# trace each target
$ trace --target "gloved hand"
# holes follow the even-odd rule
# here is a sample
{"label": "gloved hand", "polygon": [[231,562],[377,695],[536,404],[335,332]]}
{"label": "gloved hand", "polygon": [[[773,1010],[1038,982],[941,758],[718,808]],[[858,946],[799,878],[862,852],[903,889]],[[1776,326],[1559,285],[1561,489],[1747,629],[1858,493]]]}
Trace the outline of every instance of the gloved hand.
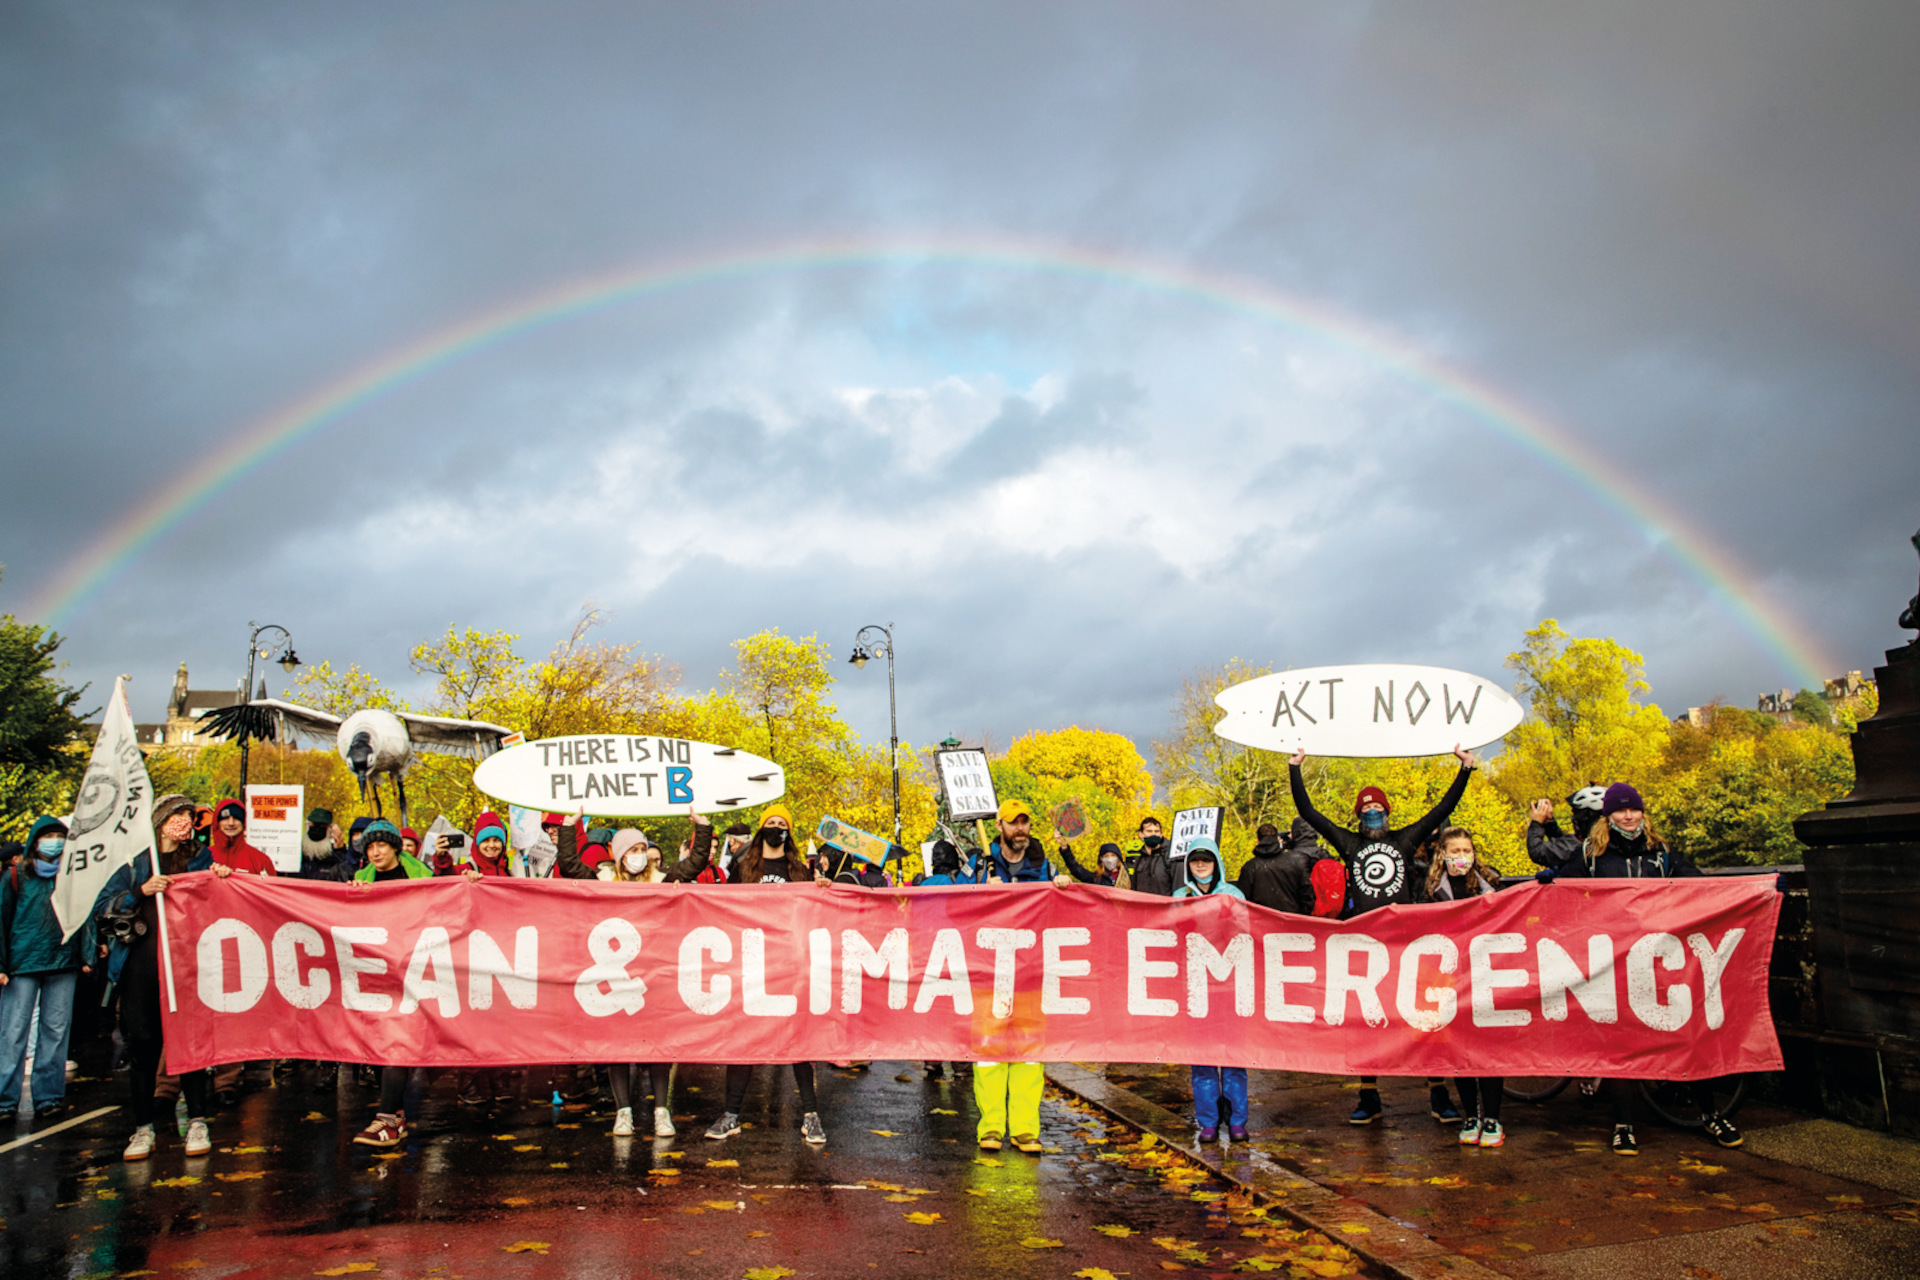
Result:
{"label": "gloved hand", "polygon": [[1554,868],[1543,868],[1536,873],[1534,877],[1537,883],[1544,885],[1551,884],[1554,880],[1556,874]]}

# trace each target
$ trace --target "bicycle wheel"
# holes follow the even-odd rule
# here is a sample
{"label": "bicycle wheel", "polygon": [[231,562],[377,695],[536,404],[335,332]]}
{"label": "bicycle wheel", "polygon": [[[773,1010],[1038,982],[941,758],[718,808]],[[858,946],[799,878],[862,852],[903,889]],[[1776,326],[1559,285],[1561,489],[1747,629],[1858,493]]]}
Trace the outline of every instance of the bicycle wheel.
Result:
{"label": "bicycle wheel", "polygon": [[1561,1093],[1571,1082],[1571,1077],[1505,1077],[1502,1090],[1504,1096],[1515,1101],[1536,1104],[1543,1103]]}
{"label": "bicycle wheel", "polygon": [[[1705,1119],[1694,1101],[1690,1083],[1675,1081],[1640,1081],[1641,1096],[1656,1114],[1669,1123],[1681,1128],[1699,1129]],[[1715,1108],[1722,1117],[1730,1117],[1737,1112],[1744,1100],[1746,1089],[1746,1077],[1742,1075],[1723,1078],[1711,1082]]]}

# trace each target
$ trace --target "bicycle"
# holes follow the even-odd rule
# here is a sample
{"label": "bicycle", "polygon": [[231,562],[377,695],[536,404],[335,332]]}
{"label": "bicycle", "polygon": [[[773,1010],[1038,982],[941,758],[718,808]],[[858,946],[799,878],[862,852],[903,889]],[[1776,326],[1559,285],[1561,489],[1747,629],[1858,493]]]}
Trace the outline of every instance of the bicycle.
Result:
{"label": "bicycle", "polygon": [[[1664,1121],[1682,1129],[1700,1129],[1705,1118],[1693,1103],[1690,1086],[1687,1082],[1644,1080],[1637,1082],[1641,1096],[1649,1108]],[[1503,1081],[1503,1096],[1518,1102],[1540,1105],[1557,1096],[1577,1079],[1573,1077],[1510,1077]],[[1714,1094],[1717,1113],[1725,1118],[1734,1115],[1743,1103],[1747,1089],[1747,1076],[1735,1075],[1714,1082]],[[1600,1078],[1579,1078],[1578,1083],[1583,1102],[1597,1096],[1604,1081]]]}

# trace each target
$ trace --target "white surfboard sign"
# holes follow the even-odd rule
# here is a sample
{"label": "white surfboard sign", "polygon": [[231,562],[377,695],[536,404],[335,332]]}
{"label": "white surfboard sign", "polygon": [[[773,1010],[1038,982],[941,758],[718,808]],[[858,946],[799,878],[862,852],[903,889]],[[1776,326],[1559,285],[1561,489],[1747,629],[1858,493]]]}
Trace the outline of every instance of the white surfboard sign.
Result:
{"label": "white surfboard sign", "polygon": [[1401,664],[1357,664],[1308,668],[1270,674],[1225,688],[1214,699],[1227,714],[1213,727],[1216,735],[1240,744],[1288,754],[1303,748],[1310,754],[1343,757],[1412,757],[1450,753],[1456,744],[1472,749],[1500,740],[1524,719],[1524,707],[1499,683],[1456,670]]}
{"label": "white surfboard sign", "polygon": [[570,813],[579,807],[594,816],[633,817],[684,815],[690,806],[704,813],[759,806],[784,794],[784,770],[770,760],[739,750],[696,741],[654,735],[602,734],[567,736],[522,743],[491,755],[474,770],[474,786],[485,794],[508,803],[542,811]]}

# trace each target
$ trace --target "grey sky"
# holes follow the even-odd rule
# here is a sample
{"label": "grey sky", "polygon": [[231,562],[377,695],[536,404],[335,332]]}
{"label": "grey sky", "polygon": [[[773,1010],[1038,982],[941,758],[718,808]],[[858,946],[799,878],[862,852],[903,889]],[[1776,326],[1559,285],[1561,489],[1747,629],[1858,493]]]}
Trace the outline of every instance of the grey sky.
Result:
{"label": "grey sky", "polygon": [[[6,425],[0,610],[30,612],[98,533],[286,405],[434,332],[566,283],[656,264],[806,242],[1034,242],[1192,271],[1344,312],[1532,406],[1736,556],[1836,668],[1872,666],[1915,579],[1906,537],[1920,522],[1920,13],[1910,5],[1741,3],[1131,5],[13,4],[0,11],[0,421]],[[516,630],[543,652],[589,599],[611,611],[607,635],[668,656],[701,688],[750,631],[818,632],[841,657],[860,623],[898,622],[905,737],[1091,725],[1156,736],[1182,673],[1237,657],[1291,666],[1362,660],[1433,662],[1491,674],[1540,616],[1641,649],[1662,705],[1749,699],[1792,678],[1765,644],[1644,530],[1433,390],[1301,329],[1125,279],[929,257],[925,262],[762,270],[601,308],[497,341],[372,398],[228,487],[59,618],[75,678],[135,674],[135,714],[153,716],[180,659],[203,686],[233,682],[249,617],[289,625],[303,654],[407,684],[406,648],[452,623]],[[868,739],[885,736],[885,681],[870,669],[840,684],[840,703]]]}

